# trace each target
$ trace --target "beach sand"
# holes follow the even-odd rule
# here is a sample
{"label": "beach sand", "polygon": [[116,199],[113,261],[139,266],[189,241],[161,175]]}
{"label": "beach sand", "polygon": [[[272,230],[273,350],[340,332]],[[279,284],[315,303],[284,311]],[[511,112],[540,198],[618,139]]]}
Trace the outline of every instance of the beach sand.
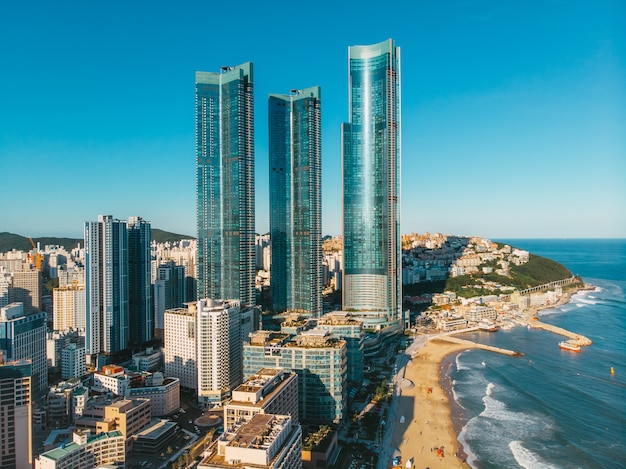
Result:
{"label": "beach sand", "polygon": [[[468,341],[457,343],[435,338],[429,340],[420,348],[406,367],[404,378],[401,382],[402,391],[398,405],[392,439],[392,451],[400,452],[403,468],[409,458],[413,458],[415,469],[426,469],[471,468],[465,461],[467,456],[463,451],[457,436],[460,431],[460,408],[450,401],[450,388],[448,368],[453,364],[454,357],[462,351],[482,347]],[[527,322],[534,322],[539,311],[546,308],[553,308],[569,302],[573,291],[563,295],[555,305],[529,308],[526,312]],[[443,453],[436,450],[443,447]]]}
{"label": "beach sand", "polygon": [[[464,462],[465,456],[458,441],[451,412],[451,404],[443,382],[442,367],[447,356],[472,348],[466,344],[457,344],[439,340],[434,338],[418,349],[417,353],[407,366],[404,379],[401,383],[402,391],[398,405],[392,440],[392,446],[400,451],[403,468],[409,458],[414,458],[414,467],[420,469],[427,467],[431,469],[443,468],[470,468],[468,464]],[[436,450],[443,447],[443,452]]]}

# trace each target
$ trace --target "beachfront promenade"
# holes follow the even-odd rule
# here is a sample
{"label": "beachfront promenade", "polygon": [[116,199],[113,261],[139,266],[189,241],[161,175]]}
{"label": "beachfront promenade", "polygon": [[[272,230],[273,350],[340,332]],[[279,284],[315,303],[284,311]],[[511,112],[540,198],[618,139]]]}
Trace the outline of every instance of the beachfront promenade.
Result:
{"label": "beachfront promenade", "polygon": [[379,469],[386,469],[390,467],[390,462],[394,455],[395,448],[392,444],[395,423],[397,419],[397,414],[399,399],[401,395],[406,366],[416,353],[419,348],[425,344],[427,340],[426,336],[417,336],[405,350],[397,355],[394,367],[394,373],[391,380],[392,392],[391,401],[387,418],[380,444],[380,451],[376,468]]}

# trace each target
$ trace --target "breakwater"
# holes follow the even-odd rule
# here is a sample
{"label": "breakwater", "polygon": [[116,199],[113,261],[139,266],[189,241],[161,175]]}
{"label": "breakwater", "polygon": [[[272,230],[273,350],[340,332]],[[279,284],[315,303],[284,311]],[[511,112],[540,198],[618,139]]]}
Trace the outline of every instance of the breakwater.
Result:
{"label": "breakwater", "polygon": [[448,335],[440,335],[429,340],[437,340],[466,345],[470,348],[477,348],[501,354],[511,356],[520,356],[524,355],[520,352],[478,343],[471,341]]}
{"label": "breakwater", "polygon": [[588,346],[592,344],[592,341],[588,338],[581,335],[553,325],[544,323],[536,319],[532,319],[529,323],[531,327],[546,330],[553,333],[566,337],[570,339],[574,342],[581,346]]}

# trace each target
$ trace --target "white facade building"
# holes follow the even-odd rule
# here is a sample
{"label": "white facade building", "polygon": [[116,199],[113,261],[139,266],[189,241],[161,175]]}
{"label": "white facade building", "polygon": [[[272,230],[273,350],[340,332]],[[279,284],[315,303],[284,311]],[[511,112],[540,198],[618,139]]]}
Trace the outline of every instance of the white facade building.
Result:
{"label": "white facade building", "polygon": [[78,430],[73,433],[73,443],[66,444],[41,454],[35,461],[35,469],[92,469],[103,464],[110,464],[121,463],[123,468],[125,460],[125,438],[120,431],[103,432],[93,436],[89,430],[80,431]]}
{"label": "white facade building", "polygon": [[242,347],[240,302],[236,300],[222,300],[202,299],[197,302],[197,316],[196,337],[197,343],[198,397],[199,403],[216,404],[224,402],[230,395],[232,390],[243,381],[242,356]]}
{"label": "white facade building", "polygon": [[182,387],[197,390],[198,382],[196,364],[196,318],[197,304],[189,303],[187,308],[179,308],[166,310],[164,314],[164,349],[165,375],[178,378]]}
{"label": "white facade building", "polygon": [[85,347],[72,343],[62,349],[62,357],[61,361],[62,379],[80,378],[86,374],[86,358]]}

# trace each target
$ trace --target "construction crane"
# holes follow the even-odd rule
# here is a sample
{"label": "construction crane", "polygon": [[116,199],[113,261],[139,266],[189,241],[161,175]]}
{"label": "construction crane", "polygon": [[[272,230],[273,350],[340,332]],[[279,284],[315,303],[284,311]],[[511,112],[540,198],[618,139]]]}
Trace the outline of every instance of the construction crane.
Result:
{"label": "construction crane", "polygon": [[42,271],[44,255],[38,251],[38,249],[34,242],[32,238],[28,237],[30,238],[28,238],[33,248],[34,253],[33,257],[35,266],[38,271]]}

